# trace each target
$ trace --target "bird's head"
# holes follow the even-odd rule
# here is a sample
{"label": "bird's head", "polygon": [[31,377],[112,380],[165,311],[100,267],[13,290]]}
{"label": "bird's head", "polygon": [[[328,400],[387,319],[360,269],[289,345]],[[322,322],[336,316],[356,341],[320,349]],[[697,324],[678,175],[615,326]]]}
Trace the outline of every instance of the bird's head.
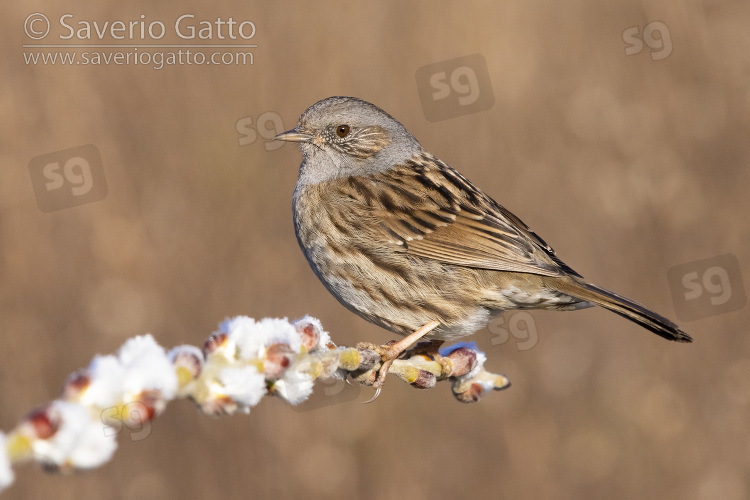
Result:
{"label": "bird's head", "polygon": [[423,150],[417,140],[396,120],[384,111],[371,103],[353,97],[330,97],[314,104],[302,114],[295,128],[276,136],[274,139],[299,143],[303,158],[300,174],[300,182],[313,184],[343,177],[373,174],[404,162]]}

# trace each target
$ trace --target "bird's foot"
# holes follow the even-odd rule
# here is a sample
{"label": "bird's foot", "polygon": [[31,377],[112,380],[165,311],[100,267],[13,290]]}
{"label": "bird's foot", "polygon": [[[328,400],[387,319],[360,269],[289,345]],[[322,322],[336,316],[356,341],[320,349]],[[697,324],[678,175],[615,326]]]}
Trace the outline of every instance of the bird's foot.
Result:
{"label": "bird's foot", "polygon": [[371,403],[377,399],[384,385],[387,374],[392,364],[399,356],[410,348],[417,342],[440,324],[438,321],[431,321],[406,337],[399,341],[393,341],[381,346],[374,345],[367,343],[361,343],[356,346],[370,349],[378,353],[381,357],[382,364],[378,371],[378,375],[373,385],[376,391],[373,397],[364,403]]}

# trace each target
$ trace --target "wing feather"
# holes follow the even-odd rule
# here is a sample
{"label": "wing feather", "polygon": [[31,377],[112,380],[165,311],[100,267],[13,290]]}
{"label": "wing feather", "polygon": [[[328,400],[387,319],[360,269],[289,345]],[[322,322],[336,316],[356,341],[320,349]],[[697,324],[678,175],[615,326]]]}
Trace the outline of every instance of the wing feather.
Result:
{"label": "wing feather", "polygon": [[358,199],[367,206],[363,213],[370,214],[367,230],[379,232],[382,239],[408,254],[449,264],[502,271],[522,272],[548,276],[579,275],[555,256],[554,250],[517,217],[476,188],[458,172],[426,152],[406,163],[369,177],[359,177],[353,187],[359,195]]}

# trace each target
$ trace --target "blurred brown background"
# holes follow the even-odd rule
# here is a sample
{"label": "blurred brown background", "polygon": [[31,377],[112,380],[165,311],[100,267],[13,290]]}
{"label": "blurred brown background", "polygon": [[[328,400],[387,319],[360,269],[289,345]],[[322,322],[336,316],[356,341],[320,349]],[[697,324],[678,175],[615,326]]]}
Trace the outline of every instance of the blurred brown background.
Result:
{"label": "blurred brown background", "polygon": [[[1,22],[0,139],[0,428],[9,430],[26,411],[57,395],[64,377],[99,353],[113,352],[130,336],[151,331],[162,345],[201,344],[224,317],[234,315],[299,317],[307,313],[319,317],[338,343],[384,342],[392,337],[343,309],[314,277],[295,241],[290,202],[301,154],[291,144],[269,152],[262,137],[241,147],[237,121],[278,115],[288,130],[311,103],[332,95],[353,95],[375,103],[401,121],[429,151],[451,164],[520,217],[552,245],[563,260],[592,281],[640,301],[677,320],[666,273],[673,266],[729,253],[738,257],[748,284],[750,153],[750,6],[745,2],[526,2],[506,6],[478,3],[287,4],[219,1],[207,6],[194,1],[175,8],[146,2],[101,6],[85,2],[8,4]],[[523,351],[514,337],[494,345],[488,329],[473,337],[487,353],[489,369],[507,374],[514,386],[471,406],[455,402],[446,383],[420,392],[392,378],[375,404],[361,405],[371,394],[363,388],[357,399],[299,413],[278,400],[266,399],[248,416],[205,418],[186,401],[173,402],[146,440],[133,442],[124,434],[114,460],[94,472],[63,477],[45,474],[33,466],[22,466],[6,498],[112,498],[133,499],[313,497],[640,498],[740,499],[750,497],[750,362],[749,307],[681,324],[695,339],[694,345],[671,344],[602,309],[567,313],[531,312],[539,343]],[[254,64],[217,66],[26,65],[24,21],[33,12],[44,13],[55,25],[62,14],[74,14],[70,21],[162,20],[171,34],[174,19],[187,12],[201,19],[251,19],[256,25]],[[38,209],[27,164],[36,156],[93,143],[101,153],[109,193],[104,200],[46,213]],[[486,60],[495,101],[489,110],[434,122],[426,120],[414,74],[421,66],[478,53]],[[666,59],[652,58],[650,48],[626,57],[625,30],[662,21],[674,49]],[[156,43],[191,43],[169,35]]]}

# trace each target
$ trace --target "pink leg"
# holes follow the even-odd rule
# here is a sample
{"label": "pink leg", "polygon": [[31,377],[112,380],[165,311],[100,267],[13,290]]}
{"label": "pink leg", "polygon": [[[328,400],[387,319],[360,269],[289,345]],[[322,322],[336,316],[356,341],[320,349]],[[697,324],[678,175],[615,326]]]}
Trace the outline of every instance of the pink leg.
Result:
{"label": "pink leg", "polygon": [[437,321],[431,321],[401,340],[389,346],[379,346],[377,351],[381,356],[382,360],[382,364],[379,370],[378,377],[373,386],[376,390],[375,395],[364,403],[372,403],[379,395],[385,382],[385,379],[389,369],[395,359],[425,336],[431,331],[441,324]]}

